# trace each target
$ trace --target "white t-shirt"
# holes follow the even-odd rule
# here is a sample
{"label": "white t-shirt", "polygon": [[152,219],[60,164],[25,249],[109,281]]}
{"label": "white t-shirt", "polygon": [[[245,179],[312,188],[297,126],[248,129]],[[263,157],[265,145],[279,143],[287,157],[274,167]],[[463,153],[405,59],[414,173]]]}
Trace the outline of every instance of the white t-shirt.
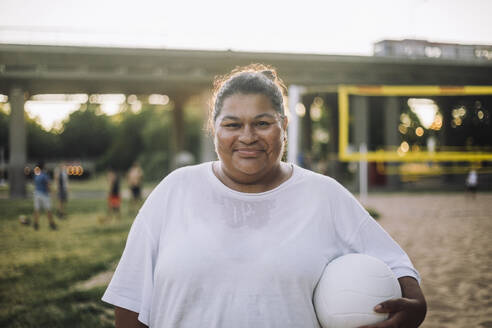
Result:
{"label": "white t-shirt", "polygon": [[183,328],[210,327],[283,327],[319,327],[312,302],[313,292],[326,264],[335,258],[347,253],[363,253],[377,257],[387,263],[397,277],[410,276],[420,279],[407,255],[387,233],[369,215],[351,194],[333,179],[295,166],[291,177],[275,189],[260,193],[244,193],[235,191],[222,184],[213,173],[211,162],[176,170],[165,178],[150,195],[141,209],[131,228],[124,252],[110,284],[103,297],[104,301],[139,313],[139,320],[150,327]]}

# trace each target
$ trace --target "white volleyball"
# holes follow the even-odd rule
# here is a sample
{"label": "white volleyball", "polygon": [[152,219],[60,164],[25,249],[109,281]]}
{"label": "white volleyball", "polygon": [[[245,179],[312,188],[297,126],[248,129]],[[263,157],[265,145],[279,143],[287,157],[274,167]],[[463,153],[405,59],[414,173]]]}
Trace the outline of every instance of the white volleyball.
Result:
{"label": "white volleyball", "polygon": [[374,257],[362,254],[347,254],[332,261],[326,267],[315,290],[313,300],[318,320],[323,328],[353,328],[363,325],[373,324],[387,319],[388,315],[374,312],[374,307],[378,304],[387,300],[401,297],[401,290],[398,281],[388,266],[380,260]]}

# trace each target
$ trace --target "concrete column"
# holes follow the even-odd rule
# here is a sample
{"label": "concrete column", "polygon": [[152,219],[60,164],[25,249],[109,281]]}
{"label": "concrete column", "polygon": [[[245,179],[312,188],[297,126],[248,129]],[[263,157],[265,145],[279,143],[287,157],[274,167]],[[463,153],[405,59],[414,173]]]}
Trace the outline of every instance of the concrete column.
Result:
{"label": "concrete column", "polygon": [[[362,96],[355,96],[352,101],[353,111],[353,123],[354,121],[353,130],[353,145],[354,151],[359,151],[362,144],[367,145],[367,148],[369,148],[369,101],[368,97]],[[360,169],[356,172],[356,177],[354,183],[354,189],[360,192],[359,187],[361,183],[360,179],[363,178],[367,179],[367,172],[361,176]],[[363,184],[367,185],[367,182],[362,182]],[[364,169],[367,171],[367,164]]]}
{"label": "concrete column", "polygon": [[298,164],[299,143],[300,129],[299,119],[296,112],[296,105],[301,101],[301,97],[304,90],[304,88],[300,86],[295,85],[291,85],[288,90],[289,117],[288,132],[288,146],[287,161],[291,163]]}
{"label": "concrete column", "polygon": [[[400,142],[400,137],[398,129],[400,113],[400,109],[399,102],[397,97],[388,97],[385,99],[384,110],[384,143],[387,149],[394,148],[399,146]],[[386,186],[390,189],[395,190],[401,188],[401,180],[399,175],[394,174],[386,175]],[[392,167],[389,169],[394,170],[398,167],[399,163],[387,163],[386,165]]]}
{"label": "concrete column", "polygon": [[26,198],[26,181],[24,173],[24,168],[26,164],[26,126],[24,116],[24,91],[20,88],[16,87],[11,89],[9,96],[9,101],[11,109],[9,127],[9,146],[10,150],[9,165],[9,182],[10,198]]}

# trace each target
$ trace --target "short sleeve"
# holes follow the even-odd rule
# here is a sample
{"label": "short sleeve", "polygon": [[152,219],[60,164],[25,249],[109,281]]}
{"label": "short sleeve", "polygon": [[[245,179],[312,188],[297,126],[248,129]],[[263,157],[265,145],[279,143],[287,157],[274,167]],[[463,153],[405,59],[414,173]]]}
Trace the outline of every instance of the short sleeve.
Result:
{"label": "short sleeve", "polygon": [[110,283],[102,298],[102,300],[113,305],[139,313],[138,320],[147,325],[149,324],[150,309],[153,287],[153,277],[156,254],[155,247],[144,221],[137,216],[130,230],[125,248],[122,256]]}
{"label": "short sleeve", "polygon": [[399,277],[410,276],[416,279],[420,283],[421,279],[408,256],[395,240],[372,218],[366,220],[355,235],[351,243],[353,250],[358,253],[362,253],[373,256],[380,259],[388,265],[398,279]]}
{"label": "short sleeve", "polygon": [[360,253],[369,255],[378,258],[387,264],[393,272],[397,278],[405,276],[410,276],[416,279],[420,284],[420,277],[408,256],[395,240],[378,224],[355,198],[353,195],[341,186],[336,201],[332,208],[337,234],[341,240],[345,248],[344,253]]}

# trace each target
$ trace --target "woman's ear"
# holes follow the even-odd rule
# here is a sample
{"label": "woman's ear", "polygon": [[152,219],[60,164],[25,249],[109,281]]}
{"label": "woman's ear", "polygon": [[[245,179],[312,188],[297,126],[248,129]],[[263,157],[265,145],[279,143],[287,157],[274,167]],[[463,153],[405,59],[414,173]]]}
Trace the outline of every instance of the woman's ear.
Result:
{"label": "woman's ear", "polygon": [[288,118],[285,114],[282,119],[282,127],[285,133],[287,131],[288,123]]}

